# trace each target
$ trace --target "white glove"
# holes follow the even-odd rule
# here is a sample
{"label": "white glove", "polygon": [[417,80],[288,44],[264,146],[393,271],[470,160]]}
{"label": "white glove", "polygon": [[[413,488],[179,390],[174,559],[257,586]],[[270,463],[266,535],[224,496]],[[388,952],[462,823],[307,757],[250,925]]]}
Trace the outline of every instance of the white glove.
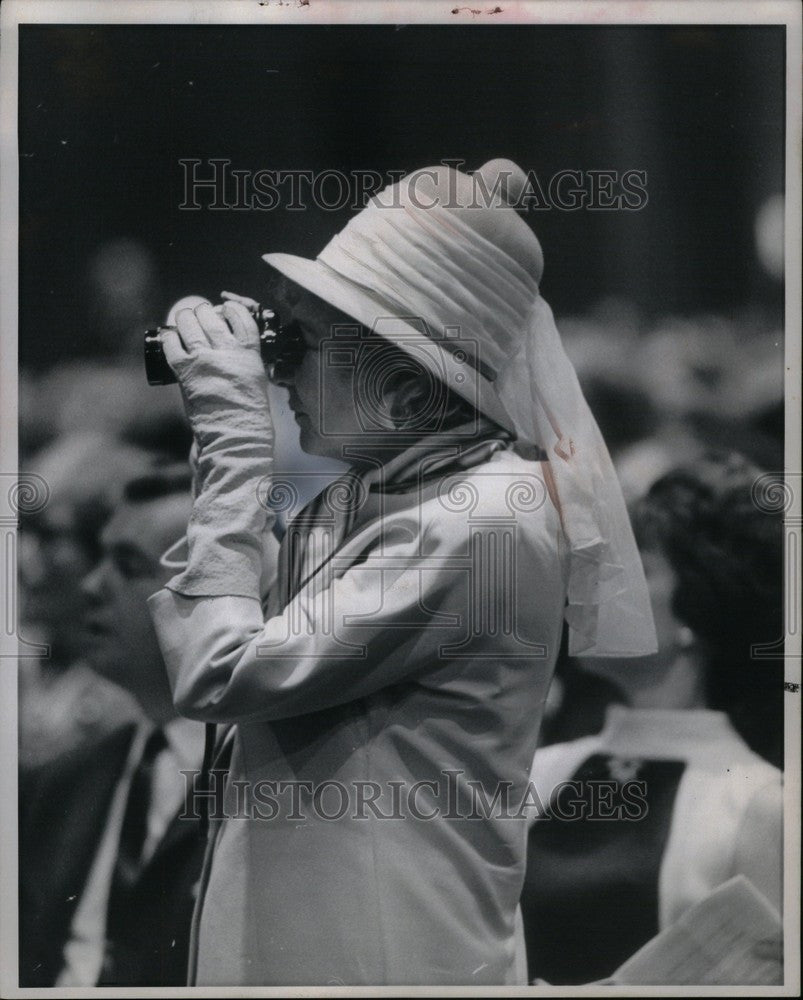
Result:
{"label": "white glove", "polygon": [[265,538],[276,518],[258,499],[265,493],[263,479],[271,473],[274,434],[267,393],[267,379],[259,349],[259,332],[253,316],[241,302],[228,301],[216,309],[206,302],[176,314],[177,331],[162,332],[165,357],[177,376],[195,442],[194,506],[187,532],[188,560],[186,568],[166,584],[167,588],[186,596],[232,596],[260,597],[260,580],[264,575]]}

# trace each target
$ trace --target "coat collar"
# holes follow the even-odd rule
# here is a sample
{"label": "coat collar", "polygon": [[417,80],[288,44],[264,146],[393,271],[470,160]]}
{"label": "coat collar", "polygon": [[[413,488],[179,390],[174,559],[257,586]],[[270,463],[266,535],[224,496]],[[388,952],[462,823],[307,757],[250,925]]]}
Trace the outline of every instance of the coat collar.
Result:
{"label": "coat collar", "polygon": [[[291,521],[282,542],[282,554],[286,569],[288,585],[282,593],[281,606],[319,574],[348,540],[369,524],[420,503],[424,494],[434,490],[445,477],[483,464],[497,451],[507,448],[513,443],[510,435],[487,418],[479,417],[479,424],[425,437],[383,463],[378,462],[367,470],[353,468],[326,487]],[[321,535],[316,541],[311,540],[314,534]]]}
{"label": "coat collar", "polygon": [[509,446],[512,436],[484,417],[479,417],[476,425],[466,425],[434,435],[428,435],[394,456],[381,466],[371,470],[363,475],[363,481],[368,490],[392,493],[405,492],[422,486],[434,478],[471,468],[484,462],[495,452]]}

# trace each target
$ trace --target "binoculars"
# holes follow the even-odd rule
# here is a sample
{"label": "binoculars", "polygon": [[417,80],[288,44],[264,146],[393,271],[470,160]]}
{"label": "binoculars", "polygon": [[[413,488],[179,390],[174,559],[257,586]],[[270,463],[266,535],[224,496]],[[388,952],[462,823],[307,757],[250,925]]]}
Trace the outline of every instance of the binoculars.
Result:
{"label": "binoculars", "polygon": [[[174,325],[168,324],[145,330],[144,341],[144,362],[147,381],[149,385],[158,386],[173,384],[178,381],[166,359],[161,338],[163,332],[177,329]],[[260,348],[262,359],[270,372],[283,353],[285,337],[282,328],[275,323],[275,313],[269,308],[265,308],[255,303],[250,310],[259,327]],[[177,311],[175,305],[171,310],[168,318]],[[198,298],[195,305],[205,300]]]}

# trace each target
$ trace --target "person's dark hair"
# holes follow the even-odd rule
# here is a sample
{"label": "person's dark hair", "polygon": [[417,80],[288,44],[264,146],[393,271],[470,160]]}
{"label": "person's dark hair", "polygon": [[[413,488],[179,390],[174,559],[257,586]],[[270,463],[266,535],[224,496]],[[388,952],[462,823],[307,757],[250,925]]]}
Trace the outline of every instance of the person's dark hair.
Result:
{"label": "person's dark hair", "polygon": [[673,612],[699,638],[707,655],[706,690],[709,707],[728,712],[735,726],[756,750],[779,764],[782,757],[783,658],[756,657],[755,646],[770,646],[783,636],[783,527],[781,511],[768,511],[756,503],[753,486],[764,472],[737,453],[715,452],[665,475],[655,483],[634,511],[633,524],[641,548],[662,551],[678,578],[673,600]]}
{"label": "person's dark hair", "polygon": [[191,489],[191,473],[188,463],[183,463],[156,465],[152,471],[131,480],[125,485],[123,493],[124,499],[131,502],[143,502],[160,498],[178,493],[189,493]]}

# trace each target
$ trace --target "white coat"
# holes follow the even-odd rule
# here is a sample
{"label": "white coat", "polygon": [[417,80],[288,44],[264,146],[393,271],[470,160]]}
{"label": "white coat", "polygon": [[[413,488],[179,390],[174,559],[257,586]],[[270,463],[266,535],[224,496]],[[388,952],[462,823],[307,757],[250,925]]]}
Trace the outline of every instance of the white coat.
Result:
{"label": "white coat", "polygon": [[382,488],[366,490],[357,516],[344,527],[342,511],[301,540],[307,564],[293,571],[293,526],[281,545],[279,576],[266,616],[256,596],[185,597],[165,589],[150,599],[178,709],[186,716],[234,725],[225,817],[211,825],[212,847],[201,888],[191,982],[198,985],[381,984],[480,985],[515,984],[514,918],[525,872],[526,810],[516,810],[527,794],[529,771],[561,634],[568,561],[559,515],[544,489],[541,464],[524,460],[499,442],[471,467],[413,482],[387,476]]}

